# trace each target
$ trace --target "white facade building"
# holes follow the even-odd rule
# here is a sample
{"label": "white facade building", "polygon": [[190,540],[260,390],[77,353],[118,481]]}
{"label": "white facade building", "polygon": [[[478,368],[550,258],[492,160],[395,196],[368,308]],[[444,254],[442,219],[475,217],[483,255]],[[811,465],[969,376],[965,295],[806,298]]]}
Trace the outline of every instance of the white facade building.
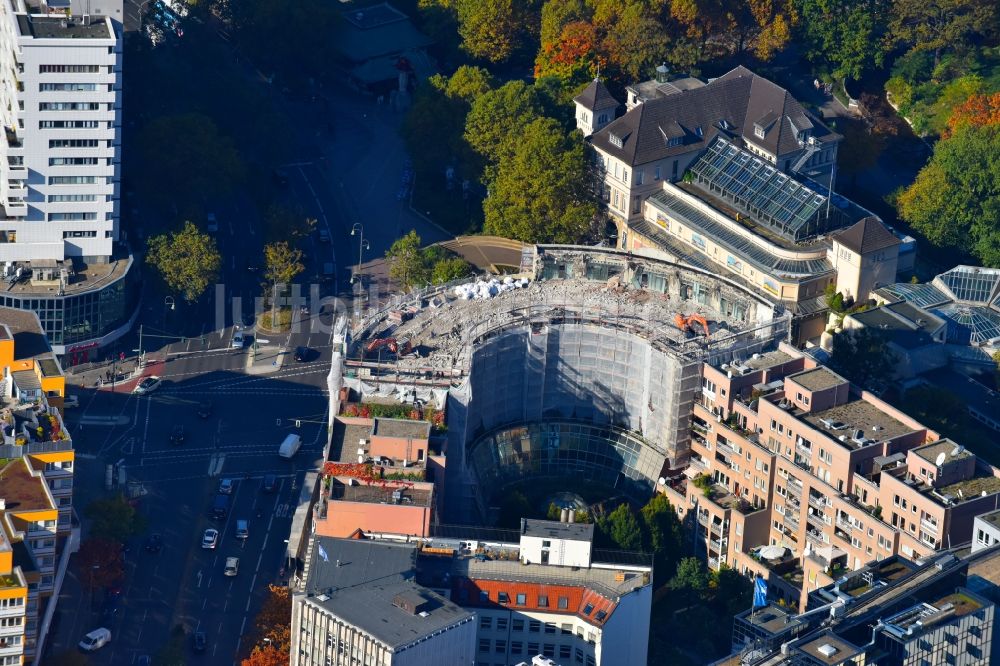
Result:
{"label": "white facade building", "polygon": [[87,263],[106,263],[113,254],[113,243],[118,239],[120,182],[122,42],[113,19],[107,16],[73,16],[69,10],[15,0],[17,12],[4,5],[0,65],[7,76],[0,87],[0,111],[6,131],[2,143],[9,171],[0,184],[5,216],[0,234],[0,262],[59,260],[77,256]]}

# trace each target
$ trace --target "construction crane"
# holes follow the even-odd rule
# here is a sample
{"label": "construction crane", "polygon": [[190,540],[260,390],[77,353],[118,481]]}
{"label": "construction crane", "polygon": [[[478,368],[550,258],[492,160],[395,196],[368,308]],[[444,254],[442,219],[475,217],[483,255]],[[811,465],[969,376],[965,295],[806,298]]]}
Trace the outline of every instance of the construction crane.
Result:
{"label": "construction crane", "polygon": [[387,338],[378,338],[369,342],[365,349],[367,354],[373,353],[386,346],[390,351],[398,356],[406,355],[412,351],[412,346],[409,340],[404,338],[398,341],[396,338],[391,337]]}
{"label": "construction crane", "polygon": [[711,335],[707,320],[703,316],[696,314],[685,316],[679,313],[675,317],[674,321],[676,326],[683,332],[689,331],[694,332],[693,324],[700,324],[704,330],[704,334],[707,338]]}

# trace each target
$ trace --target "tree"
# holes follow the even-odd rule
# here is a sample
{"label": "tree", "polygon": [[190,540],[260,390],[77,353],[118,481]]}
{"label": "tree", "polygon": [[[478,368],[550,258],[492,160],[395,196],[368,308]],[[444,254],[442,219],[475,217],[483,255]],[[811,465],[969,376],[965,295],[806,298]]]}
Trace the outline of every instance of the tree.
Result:
{"label": "tree", "polygon": [[698,558],[692,557],[682,558],[678,564],[675,575],[669,584],[674,590],[684,590],[689,606],[693,599],[704,593],[708,585],[708,578],[703,563]]}
{"label": "tree", "polygon": [[492,75],[484,68],[467,65],[461,65],[452,75],[446,79],[437,74],[437,85],[442,85],[442,90],[449,98],[461,101],[470,106],[473,101],[493,88],[494,82]]}
{"label": "tree", "polygon": [[643,533],[635,514],[627,503],[623,503],[600,521],[599,525],[606,536],[618,548],[630,551],[643,551]]}
{"label": "tree", "polygon": [[255,646],[249,657],[241,661],[242,666],[286,666],[289,662],[289,653],[280,651],[272,646]]}
{"label": "tree", "polygon": [[934,244],[972,254],[987,267],[1000,267],[1000,125],[968,126],[959,127],[951,137],[936,144],[931,160],[919,173],[913,184],[898,196],[897,205],[901,216]]}
{"label": "tree", "polygon": [[859,120],[844,118],[838,125],[838,129],[844,137],[842,146],[838,153],[838,163],[841,169],[851,175],[852,183],[856,183],[859,174],[875,166],[886,145],[886,137],[880,133],[875,131],[869,124]]}
{"label": "tree", "polygon": [[883,38],[888,22],[891,0],[797,0],[800,31],[808,58],[815,63],[826,63],[831,67],[834,78],[839,79],[849,78],[858,79],[865,71],[882,65],[887,50]]}
{"label": "tree", "polygon": [[180,232],[172,232],[149,238],[146,262],[155,267],[170,290],[180,293],[187,302],[195,301],[218,277],[221,266],[221,259],[215,239],[207,234],[200,232],[194,224],[187,221]]}
{"label": "tree", "polygon": [[303,255],[302,251],[296,248],[291,248],[287,242],[283,241],[266,245],[264,249],[266,267],[265,272],[265,279],[272,284],[290,284],[294,278],[305,270],[302,260]]}
{"label": "tree", "polygon": [[104,538],[92,537],[82,542],[76,555],[85,581],[93,593],[94,588],[110,587],[120,584],[124,576],[121,543]]}
{"label": "tree", "polygon": [[722,565],[719,570],[709,573],[708,587],[712,592],[712,605],[721,616],[730,617],[751,606],[753,593],[753,585],[749,579],[728,566]]}
{"label": "tree", "polygon": [[515,9],[513,0],[455,0],[458,20],[458,31],[462,39],[463,49],[475,58],[481,58],[496,63],[507,60],[515,50],[518,31],[518,13]]}
{"label": "tree", "polygon": [[154,657],[153,662],[155,666],[185,666],[187,663],[187,656],[184,643],[185,643],[186,633],[183,625],[178,624],[173,627],[169,640],[157,653]]}
{"label": "tree", "polygon": [[520,80],[509,82],[497,89],[488,91],[474,100],[466,118],[464,136],[469,145],[487,160],[495,164],[513,155],[522,138],[525,128],[540,116],[541,110],[536,94],[532,87]]}
{"label": "tree", "polygon": [[287,239],[298,240],[306,238],[312,234],[315,229],[317,220],[309,217],[298,207],[292,208],[275,203],[271,203],[264,212],[263,220],[266,238],[271,242],[275,242]]}
{"label": "tree", "polygon": [[578,21],[589,21],[591,13],[582,0],[546,0],[541,10],[540,27],[540,41],[543,48],[545,44],[557,41],[565,26],[570,23]]}
{"label": "tree", "polygon": [[431,271],[431,282],[434,284],[443,284],[455,280],[469,276],[472,272],[472,268],[470,264],[464,260],[458,257],[451,257],[438,260],[433,265]]}
{"label": "tree", "polygon": [[242,180],[245,174],[245,168],[231,138],[220,133],[218,128],[208,116],[193,113],[180,115],[162,116],[149,122],[141,131],[138,142],[144,198],[161,206],[174,206],[189,213],[193,207],[198,207],[211,197],[216,198],[230,193]]}
{"label": "tree", "polygon": [[933,53],[935,66],[940,62],[942,53],[945,49],[960,47],[967,44],[973,35],[989,34],[996,29],[997,16],[995,3],[991,0],[893,0],[890,21],[890,38],[895,44],[906,45],[912,51],[928,51]]}
{"label": "tree", "polygon": [[484,232],[530,243],[574,243],[582,241],[590,234],[597,210],[590,185],[590,175],[582,142],[564,133],[556,120],[541,117],[521,131],[513,156],[500,162],[489,196],[484,203]]}
{"label": "tree", "polygon": [[94,538],[123,543],[141,533],[146,527],[144,517],[119,493],[112,497],[97,499],[88,504],[84,511],[84,516],[91,521],[89,532]]}
{"label": "tree", "polygon": [[404,290],[408,290],[413,286],[426,284],[430,280],[430,275],[425,263],[424,255],[421,251],[421,239],[414,229],[395,241],[386,253],[386,257],[389,265],[389,275],[392,281],[400,285]]}
{"label": "tree", "polygon": [[841,332],[833,335],[833,347],[830,362],[830,367],[849,380],[867,389],[884,387],[885,383],[894,377],[896,356],[886,347],[886,339],[883,333],[877,329],[861,328]]}
{"label": "tree", "polygon": [[291,639],[290,626],[292,610],[292,603],[288,588],[274,585],[268,585],[269,592],[256,618],[256,627],[261,643],[266,642],[284,655],[287,660],[291,645]]}
{"label": "tree", "polygon": [[650,548],[654,555],[654,569],[659,579],[668,579],[673,573],[683,548],[683,532],[681,523],[674,508],[663,494],[655,494],[640,511],[641,516]]}
{"label": "tree", "polygon": [[557,39],[551,42],[543,42],[535,61],[535,78],[553,76],[565,82],[582,83],[591,80],[606,63],[606,59],[598,53],[598,35],[595,27],[587,21],[576,21],[565,25]]}
{"label": "tree", "polygon": [[594,23],[604,36],[602,46],[609,64],[629,80],[646,78],[669,50],[669,37],[664,25],[657,14],[655,3],[650,6],[645,3],[632,1],[623,3],[603,1],[595,8]]}
{"label": "tree", "polygon": [[1000,124],[1000,91],[992,94],[973,94],[965,102],[954,107],[942,137],[947,138],[960,128],[968,126],[980,127]]}

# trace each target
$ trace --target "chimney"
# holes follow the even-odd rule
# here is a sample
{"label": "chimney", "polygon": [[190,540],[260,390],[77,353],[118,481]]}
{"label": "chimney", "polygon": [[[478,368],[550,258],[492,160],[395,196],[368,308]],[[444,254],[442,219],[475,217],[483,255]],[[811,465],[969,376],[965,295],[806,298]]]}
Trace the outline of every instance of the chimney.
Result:
{"label": "chimney", "polygon": [[575,510],[568,510],[568,522],[572,524],[575,523]]}
{"label": "chimney", "polygon": [[563,507],[560,514],[560,522],[565,523],[569,522],[569,509]]}

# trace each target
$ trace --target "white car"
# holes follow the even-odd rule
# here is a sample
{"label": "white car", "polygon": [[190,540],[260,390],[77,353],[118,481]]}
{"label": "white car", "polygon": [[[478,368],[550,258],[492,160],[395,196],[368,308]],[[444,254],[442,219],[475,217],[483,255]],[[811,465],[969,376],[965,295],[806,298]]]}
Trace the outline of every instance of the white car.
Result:
{"label": "white car", "polygon": [[108,644],[111,640],[111,633],[109,629],[105,628],[99,628],[90,632],[79,642],[78,647],[82,650],[88,652],[93,652]]}
{"label": "white car", "polygon": [[137,395],[145,395],[154,391],[160,387],[161,381],[158,376],[150,376],[145,378],[137,384],[133,390],[133,393]]}
{"label": "white car", "polygon": [[204,531],[202,542],[202,549],[212,549],[216,548],[218,542],[219,534],[218,530],[213,528],[209,528]]}
{"label": "white car", "polygon": [[224,575],[230,577],[238,575],[239,563],[239,558],[235,557],[227,557],[225,563],[224,571]]}
{"label": "white car", "polygon": [[243,349],[246,344],[246,338],[243,331],[237,327],[234,332],[231,342],[231,348],[236,349]]}

